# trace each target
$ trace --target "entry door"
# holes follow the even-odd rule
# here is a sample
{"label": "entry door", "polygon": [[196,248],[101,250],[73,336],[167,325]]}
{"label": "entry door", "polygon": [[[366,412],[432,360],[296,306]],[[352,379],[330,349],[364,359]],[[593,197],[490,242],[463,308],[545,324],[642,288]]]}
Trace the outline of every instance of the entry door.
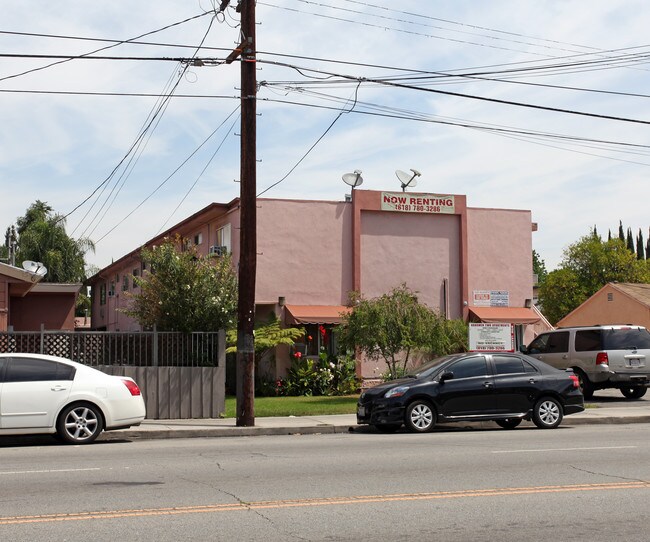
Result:
{"label": "entry door", "polygon": [[70,393],[74,371],[73,367],[47,360],[35,358],[10,358],[5,371],[5,376],[0,393],[0,429],[37,428],[53,427],[55,422],[54,417],[67,399]]}
{"label": "entry door", "polygon": [[460,417],[494,413],[496,409],[496,401],[493,376],[489,374],[485,356],[476,356],[460,360],[452,365],[446,371],[453,372],[453,378],[446,380],[439,385],[439,392],[438,399],[442,415],[446,417]]}

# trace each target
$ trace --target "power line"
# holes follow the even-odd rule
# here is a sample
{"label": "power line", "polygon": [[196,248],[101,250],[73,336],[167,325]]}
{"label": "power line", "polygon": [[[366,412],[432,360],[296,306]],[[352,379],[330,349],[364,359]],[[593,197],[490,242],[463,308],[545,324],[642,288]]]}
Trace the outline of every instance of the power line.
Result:
{"label": "power line", "polygon": [[[113,40],[111,45],[97,49],[93,51],[89,52],[81,56],[87,56],[127,43],[134,43],[141,38],[150,35],[161,32],[168,29],[205,16],[208,13],[203,13],[175,23],[170,24],[158,29],[144,33],[133,38],[125,40]],[[0,78],[1,81],[22,76],[27,74],[46,69],[55,65],[70,61],[72,59],[65,59],[60,61],[52,63],[48,65],[35,68],[16,74]],[[5,34],[29,36],[50,37],[56,37],[52,35],[5,31],[0,31],[0,34]],[[55,36],[59,38],[74,39],[79,39],[61,36]],[[88,39],[91,41],[105,41],[101,40]]]}
{"label": "power line", "polygon": [[345,75],[312,68],[298,67],[288,64],[277,62],[261,60],[258,59],[258,63],[263,63],[314,72],[320,74],[325,74],[337,77],[351,81],[357,81],[363,83],[372,83],[389,87],[406,89],[470,99],[513,106],[575,115],[601,119],[649,125],[650,121],[592,113],[560,108],[494,98],[437,89],[425,88],[380,79]]}

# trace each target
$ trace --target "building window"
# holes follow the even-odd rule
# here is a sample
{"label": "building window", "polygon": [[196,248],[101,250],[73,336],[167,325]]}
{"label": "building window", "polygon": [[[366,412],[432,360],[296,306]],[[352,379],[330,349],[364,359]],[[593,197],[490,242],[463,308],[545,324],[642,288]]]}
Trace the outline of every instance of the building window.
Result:
{"label": "building window", "polygon": [[194,236],[194,243],[195,245],[199,245],[202,244],[202,233],[199,233]]}
{"label": "building window", "polygon": [[106,284],[104,283],[100,285],[99,290],[99,298],[100,306],[106,304]]}
{"label": "building window", "polygon": [[122,291],[128,291],[129,287],[129,278],[127,274],[124,274],[123,276],[122,287]]}
{"label": "building window", "polygon": [[[309,356],[318,356],[323,353],[330,357],[338,354],[338,347],[335,334],[333,332],[334,325],[330,324],[306,324],[304,327],[306,332],[302,348],[299,348],[304,355]],[[296,346],[300,345],[297,342]]]}
{"label": "building window", "polygon": [[225,247],[225,251],[229,253],[231,252],[231,224],[226,224],[216,230],[216,246]]}
{"label": "building window", "polygon": [[139,270],[138,268],[134,268],[132,272],[133,281],[132,284],[132,288],[134,289],[138,287],[137,284],[136,279],[139,275]]}
{"label": "building window", "polygon": [[612,294],[611,292],[607,294],[607,300],[608,302],[612,302],[614,299],[613,292]]}

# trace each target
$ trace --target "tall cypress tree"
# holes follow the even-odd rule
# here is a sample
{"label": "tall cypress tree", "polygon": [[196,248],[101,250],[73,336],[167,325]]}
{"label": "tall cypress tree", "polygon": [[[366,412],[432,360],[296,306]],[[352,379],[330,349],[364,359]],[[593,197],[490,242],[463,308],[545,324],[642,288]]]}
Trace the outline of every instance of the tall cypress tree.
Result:
{"label": "tall cypress tree", "polygon": [[612,240],[611,229],[608,229],[608,241],[611,241]]}
{"label": "tall cypress tree", "polygon": [[646,259],[650,258],[650,227],[649,229],[649,233],[648,238],[646,244]]}
{"label": "tall cypress tree", "polygon": [[626,241],[626,240],[622,223],[621,219],[619,222],[619,235],[618,235],[620,240],[625,243]]}
{"label": "tall cypress tree", "polygon": [[627,247],[630,251],[634,253],[635,251],[635,247],[632,232],[631,227],[628,227],[627,234],[626,243]]}
{"label": "tall cypress tree", "polygon": [[644,243],[641,229],[639,229],[636,246],[637,260],[641,260],[645,259]]}

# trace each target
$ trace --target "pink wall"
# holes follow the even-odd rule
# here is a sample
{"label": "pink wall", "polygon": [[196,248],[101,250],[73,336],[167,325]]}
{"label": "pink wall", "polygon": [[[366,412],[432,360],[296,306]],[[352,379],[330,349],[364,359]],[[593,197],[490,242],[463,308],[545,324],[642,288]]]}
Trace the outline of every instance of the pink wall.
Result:
{"label": "pink wall", "polygon": [[279,296],[284,296],[287,304],[306,305],[339,305],[347,303],[348,293],[352,288],[351,204],[341,202],[281,200],[259,200],[257,211],[258,226],[256,299],[258,303],[277,302]]}
{"label": "pink wall", "polygon": [[361,213],[361,289],[366,298],[379,296],[404,283],[412,290],[418,293],[419,300],[444,314],[445,308],[443,289],[443,279],[449,280],[449,305],[451,318],[461,318],[460,249],[460,221],[457,215],[432,215],[388,212],[366,211]]}
{"label": "pink wall", "polygon": [[530,211],[468,208],[467,213],[468,235],[468,269],[469,295],[468,304],[472,306],[472,293],[476,290],[504,290],[509,292],[509,303],[511,307],[523,307],[526,299],[532,299],[532,227]]}

